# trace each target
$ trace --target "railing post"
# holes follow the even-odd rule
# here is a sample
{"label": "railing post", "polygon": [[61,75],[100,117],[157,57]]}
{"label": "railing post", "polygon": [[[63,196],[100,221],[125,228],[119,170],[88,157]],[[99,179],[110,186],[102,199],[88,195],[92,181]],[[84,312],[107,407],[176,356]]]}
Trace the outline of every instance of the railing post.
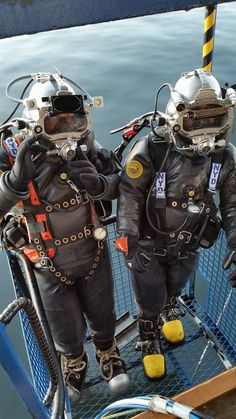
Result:
{"label": "railing post", "polygon": [[210,6],[206,6],[205,18],[204,23],[204,39],[202,57],[203,61],[202,63],[202,67],[204,71],[212,71],[213,52],[214,48],[214,40],[216,21],[216,14],[217,6],[215,5],[208,5]]}
{"label": "railing post", "polygon": [[11,382],[15,388],[24,405],[30,414],[36,419],[49,419],[50,416],[42,402],[40,401],[28,376],[21,361],[17,355],[15,350],[9,339],[7,334],[5,330],[5,326],[0,322],[0,362],[5,370]]}

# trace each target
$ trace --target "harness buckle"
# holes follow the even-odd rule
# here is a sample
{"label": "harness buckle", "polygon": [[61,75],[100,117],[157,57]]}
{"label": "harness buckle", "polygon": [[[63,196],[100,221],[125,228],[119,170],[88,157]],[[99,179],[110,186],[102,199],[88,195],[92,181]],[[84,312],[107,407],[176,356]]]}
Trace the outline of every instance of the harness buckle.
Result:
{"label": "harness buckle", "polygon": [[80,191],[80,203],[83,205],[87,204],[89,202],[89,198],[85,190],[81,190],[83,191]]}
{"label": "harness buckle", "polygon": [[51,259],[47,256],[44,256],[39,258],[39,262],[42,268],[47,269],[49,269],[53,267],[53,263]]}
{"label": "harness buckle", "polygon": [[81,203],[81,197],[80,193],[76,193],[75,196],[76,201],[78,205]]}
{"label": "harness buckle", "polygon": [[85,226],[83,230],[84,230],[84,234],[85,238],[89,237],[91,234],[91,228],[90,228],[87,226]]}
{"label": "harness buckle", "polygon": [[188,257],[189,253],[190,252],[183,252],[182,254],[181,250],[179,253],[178,251],[178,259],[184,259]]}
{"label": "harness buckle", "polygon": [[[12,214],[17,220],[18,218],[20,222],[21,218],[23,218],[24,210],[24,208],[20,206],[16,205],[12,208]],[[11,212],[8,213],[11,214]]]}
{"label": "harness buckle", "polygon": [[177,238],[177,241],[182,241],[182,242],[187,244],[188,243],[189,243],[192,237],[192,233],[188,231],[183,231],[185,230],[181,231],[180,232]]}
{"label": "harness buckle", "polygon": [[160,249],[156,249],[154,248],[152,253],[155,255],[164,257],[165,255],[166,257],[167,251],[165,248]]}
{"label": "harness buckle", "polygon": [[202,214],[206,206],[206,205],[203,201],[200,206],[200,214]]}
{"label": "harness buckle", "polygon": [[104,241],[100,240],[98,240],[98,248],[101,250],[103,250],[104,246]]}

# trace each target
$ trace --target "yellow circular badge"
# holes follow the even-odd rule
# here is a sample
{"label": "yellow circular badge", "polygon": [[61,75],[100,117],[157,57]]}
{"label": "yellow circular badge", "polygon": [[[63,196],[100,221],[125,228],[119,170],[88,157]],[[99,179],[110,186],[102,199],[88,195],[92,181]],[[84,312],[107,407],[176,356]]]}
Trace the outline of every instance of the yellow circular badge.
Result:
{"label": "yellow circular badge", "polygon": [[131,160],[127,165],[126,168],[126,172],[128,176],[129,177],[134,179],[138,178],[142,175],[143,171],[143,167],[141,163],[140,162],[135,160]]}

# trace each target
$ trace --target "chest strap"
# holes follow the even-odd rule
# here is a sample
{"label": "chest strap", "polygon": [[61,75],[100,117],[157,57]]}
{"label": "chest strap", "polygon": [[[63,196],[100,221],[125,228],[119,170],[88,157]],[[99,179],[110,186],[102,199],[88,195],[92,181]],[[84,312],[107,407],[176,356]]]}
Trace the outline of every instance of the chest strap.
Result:
{"label": "chest strap", "polygon": [[[31,181],[28,186],[29,190],[29,197],[27,201],[17,203],[18,207],[28,208],[29,212],[25,213],[26,225],[28,232],[29,240],[32,241],[32,245],[25,246],[22,250],[32,263],[39,263],[42,267],[47,269],[52,272],[56,279],[60,281],[64,286],[72,286],[76,282],[67,276],[53,263],[52,259],[55,255],[56,249],[57,246],[85,238],[89,237],[93,232],[85,225],[84,230],[76,234],[74,234],[69,237],[58,238],[53,240],[51,233],[49,230],[47,215],[46,213],[37,213],[40,211],[44,210],[46,206],[41,203],[33,183]],[[17,153],[18,147],[23,139],[19,138],[11,138],[5,139],[4,148],[8,155],[10,165],[12,166]],[[98,241],[98,246],[92,266],[88,273],[84,276],[84,280],[88,281],[94,274],[99,262],[104,245],[104,241]],[[56,247],[50,247],[52,243]],[[89,200],[87,197],[87,201],[82,203],[87,203]]]}
{"label": "chest strap", "polygon": [[[178,207],[187,208],[188,204],[188,200],[182,199],[166,199],[166,195],[167,171],[161,171],[156,181],[156,199],[155,208],[162,208],[168,205],[168,204],[173,207]],[[217,185],[223,163],[224,158],[225,150],[223,150],[218,153],[213,155],[211,161],[211,168],[209,177],[208,182],[208,192],[212,195],[216,193]],[[204,202],[205,205],[209,202]]]}
{"label": "chest strap", "polygon": [[[35,232],[33,239],[32,237],[33,247],[25,246],[23,249],[23,253],[29,258],[31,262],[36,263],[40,263],[41,267],[49,270],[55,277],[58,280],[65,286],[70,286],[74,285],[76,281],[69,277],[57,267],[50,256],[50,249],[46,249],[44,243],[41,238],[39,233]],[[92,278],[97,268],[103,248],[104,248],[104,242],[98,242],[98,247],[95,254],[94,260],[89,271],[85,274],[83,278],[86,282]],[[78,239],[83,238],[89,237],[91,235],[92,231],[86,226],[84,230],[77,234]],[[87,234],[89,230],[90,234]]]}

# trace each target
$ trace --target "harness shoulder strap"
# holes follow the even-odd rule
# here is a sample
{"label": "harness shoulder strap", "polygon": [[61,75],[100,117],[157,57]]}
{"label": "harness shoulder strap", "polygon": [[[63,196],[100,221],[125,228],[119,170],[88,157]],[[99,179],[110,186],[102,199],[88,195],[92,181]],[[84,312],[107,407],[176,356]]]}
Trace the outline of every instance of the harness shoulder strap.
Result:
{"label": "harness shoulder strap", "polygon": [[[163,136],[159,135],[160,141],[158,143],[154,141],[153,135],[149,135],[149,150],[151,157],[153,161],[156,174],[156,192],[154,208],[162,208],[162,216],[164,216],[164,210],[166,206],[166,165],[163,166],[163,162],[165,158],[167,150],[168,145]],[[160,171],[161,168],[161,173]]]}
{"label": "harness shoulder strap", "polygon": [[208,184],[208,188],[209,192],[214,194],[216,192],[217,186],[218,181],[221,170],[222,167],[224,162],[225,156],[225,149],[222,150],[215,154],[213,154],[211,161],[211,169]]}
{"label": "harness shoulder strap", "polygon": [[[160,142],[156,143],[158,142],[153,141],[153,134],[150,134],[149,138],[148,139],[148,144],[149,152],[153,161],[156,173],[158,173],[166,154],[168,146],[167,142],[165,141],[165,137],[160,135],[157,139],[159,138]],[[163,170],[165,170],[165,167],[163,167]]]}

